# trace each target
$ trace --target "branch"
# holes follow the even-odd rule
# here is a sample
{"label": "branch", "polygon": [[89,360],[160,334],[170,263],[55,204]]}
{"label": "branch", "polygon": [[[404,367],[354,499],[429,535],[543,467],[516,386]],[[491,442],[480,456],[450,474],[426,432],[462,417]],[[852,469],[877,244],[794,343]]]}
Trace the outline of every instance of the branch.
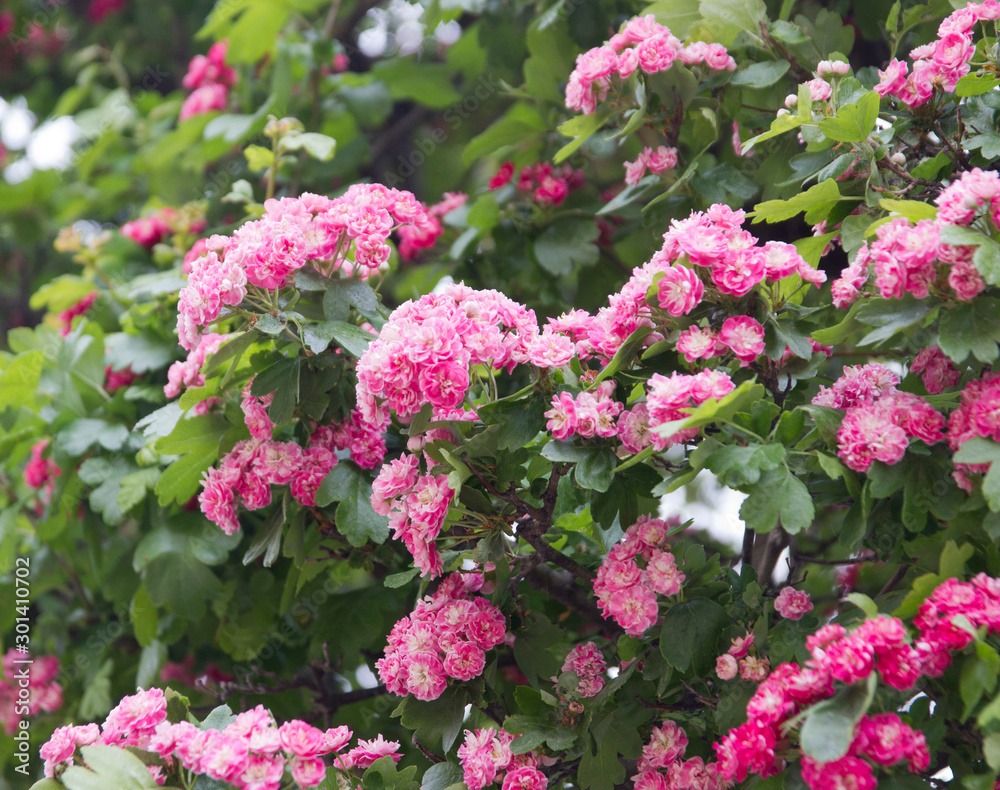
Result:
{"label": "branch", "polygon": [[541,563],[529,572],[525,578],[533,587],[573,610],[590,622],[596,625],[609,639],[616,639],[625,632],[615,623],[605,620],[593,598],[581,587],[576,584],[576,580],[567,572],[554,569]]}

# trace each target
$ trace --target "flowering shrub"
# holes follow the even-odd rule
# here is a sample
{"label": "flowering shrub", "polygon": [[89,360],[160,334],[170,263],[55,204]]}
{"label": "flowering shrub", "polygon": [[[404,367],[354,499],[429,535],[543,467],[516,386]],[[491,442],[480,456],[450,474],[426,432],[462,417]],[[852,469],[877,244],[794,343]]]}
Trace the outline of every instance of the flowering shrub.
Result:
{"label": "flowering shrub", "polygon": [[92,3],[93,43],[71,24],[77,9],[58,5],[17,39],[24,8],[0,12],[9,42],[0,46],[1,82],[18,90],[20,70],[37,76],[31,107],[74,116],[84,137],[63,173],[39,169],[40,143],[16,147],[5,120],[0,244],[15,282],[37,260],[35,293],[0,318],[11,323],[0,359],[0,586],[15,605],[4,617],[0,723],[16,745],[0,749],[4,777],[45,790],[104,787],[545,790],[940,787],[995,790],[1000,766],[1000,320],[1000,204],[997,4],[808,4],[731,0],[629,7],[597,2],[444,6],[294,3],[217,4],[182,61],[144,84],[132,41],[177,28],[174,7]]}

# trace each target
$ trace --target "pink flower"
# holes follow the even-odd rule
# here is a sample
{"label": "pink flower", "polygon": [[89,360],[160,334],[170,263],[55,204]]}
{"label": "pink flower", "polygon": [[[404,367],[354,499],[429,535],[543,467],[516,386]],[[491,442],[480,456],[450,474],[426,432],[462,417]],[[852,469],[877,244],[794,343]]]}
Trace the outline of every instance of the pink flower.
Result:
{"label": "pink flower", "polygon": [[717,657],[715,671],[718,677],[722,680],[732,680],[738,675],[738,660],[732,655],[727,653]]}
{"label": "pink flower", "polygon": [[544,790],[547,786],[547,780],[544,774],[535,768],[528,766],[524,766],[507,772],[502,785],[502,790]]}
{"label": "pink flower", "polygon": [[223,84],[211,83],[197,88],[186,98],[182,105],[178,120],[183,121],[195,116],[213,111],[226,109],[228,102],[228,89]]}
{"label": "pink flower", "polygon": [[397,764],[403,756],[399,753],[399,742],[393,741],[386,741],[380,733],[375,739],[367,740],[359,739],[357,747],[349,752],[347,756],[354,767],[362,770],[368,767],[379,758],[388,756],[392,758]]}
{"label": "pink flower", "polygon": [[293,720],[287,722],[280,727],[279,734],[282,746],[291,754],[302,758],[312,758],[327,753],[326,744],[327,740],[324,732],[302,721]]}
{"label": "pink flower", "polygon": [[572,394],[564,390],[553,397],[552,408],[543,414],[548,420],[545,428],[558,440],[566,440],[574,434],[577,428],[576,406]]}
{"label": "pink flower", "polygon": [[787,586],[782,588],[775,601],[775,610],[783,617],[790,620],[798,620],[814,608],[808,593]]}
{"label": "pink flower", "polygon": [[748,363],[753,361],[765,351],[764,330],[760,323],[748,316],[731,316],[724,321],[718,337],[718,342],[731,350],[741,362]]}
{"label": "pink flower", "polygon": [[682,266],[673,266],[666,269],[657,284],[657,295],[659,306],[664,309],[672,316],[679,316],[689,314],[700,302],[704,292],[704,285],[698,275],[693,269]]}

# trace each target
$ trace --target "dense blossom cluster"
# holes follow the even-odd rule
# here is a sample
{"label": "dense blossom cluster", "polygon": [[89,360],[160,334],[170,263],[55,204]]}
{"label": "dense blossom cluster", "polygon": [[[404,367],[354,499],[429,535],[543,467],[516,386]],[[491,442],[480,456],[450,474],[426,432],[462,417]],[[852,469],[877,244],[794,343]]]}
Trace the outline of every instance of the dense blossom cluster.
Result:
{"label": "dense blossom cluster", "polygon": [[615,388],[615,381],[604,381],[593,392],[587,391],[579,393],[575,398],[568,391],[562,391],[553,397],[551,409],[545,412],[548,421],[546,426],[556,440],[565,440],[577,435],[582,438],[601,437],[615,437],[618,433],[618,426],[614,420],[622,411],[623,405],[612,398]]}
{"label": "dense blossom cluster", "polygon": [[[764,777],[781,772],[784,763],[774,749],[783,736],[783,725],[808,706],[835,694],[835,682],[855,684],[877,672],[882,682],[900,690],[911,690],[922,676],[938,677],[949,667],[953,653],[973,642],[973,635],[955,623],[956,616],[963,616],[974,628],[985,627],[992,633],[1000,633],[1000,581],[980,573],[969,582],[947,579],[924,601],[914,622],[917,634],[911,645],[901,620],[884,615],[867,621],[849,634],[841,625],[827,625],[805,640],[812,657],[803,667],[793,663],[780,665],[758,688],[748,705],[748,720],[715,744],[719,775],[727,782],[742,781],[749,773]],[[895,713],[864,716],[856,727],[848,754],[834,762],[820,763],[805,755],[803,759],[803,777],[813,790],[824,788],[873,790],[877,784],[871,764],[889,767],[903,761],[912,772],[926,771],[930,760],[924,734],[909,727]]]}
{"label": "dense blossom cluster", "polygon": [[432,247],[444,232],[440,221],[447,215],[465,204],[468,196],[463,193],[446,193],[441,201],[427,208],[428,223],[420,225],[406,224],[400,226],[397,231],[400,239],[399,250],[400,256],[407,261],[411,261],[416,258],[421,250]]}
{"label": "dense blossom cluster", "polygon": [[53,712],[62,706],[63,698],[62,686],[56,681],[59,671],[59,659],[52,655],[32,657],[27,653],[23,653],[12,647],[0,659],[2,670],[0,677],[0,727],[6,735],[11,736],[17,731],[23,718],[36,716],[41,712]]}
{"label": "dense blossom cluster", "polygon": [[506,636],[506,622],[500,611],[485,598],[475,594],[483,586],[483,576],[477,573],[454,573],[445,578],[434,594],[421,600],[411,614],[396,623],[390,633],[384,657],[375,662],[380,678],[390,692],[401,696],[412,693],[419,700],[436,700],[444,691],[450,677],[465,682],[481,674],[485,666],[486,651],[502,643]]}
{"label": "dense blossom cluster", "polygon": [[973,168],[951,183],[935,200],[939,210],[935,218],[922,220],[913,225],[905,218],[897,218],[878,227],[875,242],[862,244],[854,259],[833,284],[833,305],[845,309],[859,298],[873,270],[875,285],[883,299],[898,299],[909,293],[921,300],[931,293],[971,301],[985,289],[986,283],[973,262],[975,244],[953,244],[946,241],[950,226],[967,227],[983,214],[994,224],[1000,215],[1000,173]]}
{"label": "dense blossom cluster", "polygon": [[488,183],[489,190],[496,190],[513,181],[520,192],[530,194],[535,203],[541,206],[560,206],[569,194],[583,186],[584,182],[583,172],[566,165],[556,168],[546,162],[539,162],[522,168],[515,178],[515,164],[509,161],[501,166]]}
{"label": "dense blossom cluster", "polygon": [[752,633],[748,633],[741,637],[734,638],[727,652],[717,657],[715,672],[720,679],[726,681],[734,679],[738,676],[743,680],[760,683],[770,674],[770,663],[768,658],[758,654],[754,646],[755,638]]}
{"label": "dense blossom cluster", "polygon": [[[661,248],[646,264],[633,270],[632,277],[586,325],[590,353],[610,359],[632,333],[641,326],[655,327],[646,295],[654,284],[656,304],[671,316],[688,315],[704,301],[745,297],[761,282],[773,283],[794,275],[817,286],[826,280],[826,275],[808,264],[790,244],[772,241],[758,246],[758,239],[743,228],[745,212],[716,203],[705,212],[695,212],[685,219],[672,221]],[[740,361],[750,361],[763,351],[763,331],[758,321],[748,316],[730,315],[721,339],[714,329],[698,326],[687,329],[677,347],[690,361],[710,358],[731,349]],[[646,342],[654,342],[663,338],[654,332]]]}
{"label": "dense blossom cluster", "polygon": [[650,428],[654,434],[650,441],[657,450],[692,439],[698,432],[698,428],[684,428],[668,435],[655,429],[678,420],[684,420],[688,415],[688,410],[712,398],[719,399],[733,391],[735,385],[727,374],[718,370],[704,370],[691,376],[674,372],[669,378],[657,373],[650,378],[647,386],[646,407],[648,411]]}
{"label": "dense blossom cluster", "polygon": [[164,393],[167,398],[177,398],[185,388],[195,388],[204,386],[205,380],[201,370],[208,358],[217,352],[219,348],[230,336],[216,333],[208,333],[201,336],[199,343],[191,350],[185,360],[172,363],[167,374],[168,382],[164,387]]}
{"label": "dense blossom cluster", "polygon": [[471,790],[480,790],[500,780],[502,790],[546,790],[547,778],[539,769],[542,759],[535,751],[514,755],[509,745],[520,736],[511,734],[502,729],[488,729],[465,730],[465,739],[456,752],[463,769],[464,784]]}
{"label": "dense blossom cluster", "polygon": [[[987,372],[978,380],[969,382],[962,392],[960,405],[949,415],[947,430],[947,438],[950,449],[957,451],[965,442],[977,437],[986,438],[1000,443],[1000,372]],[[969,475],[986,473],[991,465],[987,463],[972,464],[966,463],[956,463],[953,476],[959,487],[971,494],[974,485]]]}
{"label": "dense blossom cluster", "polygon": [[364,468],[370,469],[380,465],[386,452],[384,437],[354,412],[341,424],[315,427],[305,448],[294,441],[272,441],[273,425],[265,408],[271,397],[257,398],[249,393],[249,383],[244,391],[243,408],[245,421],[251,432],[251,438],[238,442],[219,464],[205,472],[199,503],[204,515],[229,535],[240,529],[237,512],[239,502],[250,512],[268,506],[272,500],[271,485],[288,485],[293,498],[302,505],[313,506],[320,483],[338,462],[338,452],[349,451],[353,461]]}
{"label": "dense blossom cluster", "polygon": [[[470,388],[470,365],[488,365],[497,370],[528,362],[550,368],[553,353],[565,364],[572,357],[572,346],[566,338],[555,336],[541,340],[534,312],[495,291],[477,291],[460,284],[452,284],[440,291],[403,304],[394,311],[380,333],[358,362],[357,402],[366,420],[379,427],[387,424],[390,411],[403,418],[413,415],[429,402],[436,411],[451,411],[461,405]],[[537,351],[533,354],[528,346],[538,339]]]}
{"label": "dense blossom cluster", "polygon": [[[149,765],[149,771],[159,784],[164,784],[169,773],[178,767],[232,785],[240,790],[279,790],[288,771],[296,786],[303,788],[317,787],[325,780],[327,769],[322,756],[343,751],[354,733],[345,725],[323,731],[299,720],[287,721],[279,727],[270,712],[262,706],[240,713],[222,729],[203,729],[187,721],[168,722],[166,700],[162,691],[153,688],[125,698],[110,712],[101,729],[96,724],[60,727],[41,749],[46,776],[55,777],[76,761],[78,747],[99,743],[123,748],[133,747],[157,754],[166,764],[166,773],[161,765]],[[335,758],[334,763],[340,770],[363,769],[380,757],[389,756],[399,761],[398,742],[386,742],[380,736],[372,741],[359,740],[357,747]]]}
{"label": "dense blossom cluster", "polygon": [[695,42],[685,46],[664,26],[656,22],[653,14],[631,19],[606,44],[591,49],[577,57],[575,68],[570,75],[565,94],[565,103],[568,108],[587,114],[595,112],[598,102],[605,99],[615,80],[625,80],[637,71],[651,75],[670,69],[676,61],[690,67],[701,64],[711,71],[735,71],[736,64],[723,45],[715,43]]}
{"label": "dense blossom cluster", "polygon": [[683,760],[689,741],[685,730],[671,720],[652,729],[649,743],[644,746],[637,766],[638,774],[632,778],[636,790],[719,790],[722,786],[715,763],[707,763],[700,757],[696,756],[687,760]]}
{"label": "dense blossom cluster", "polygon": [[192,58],[182,82],[183,86],[193,92],[185,99],[180,112],[179,120],[183,121],[194,116],[215,110],[223,110],[227,108],[229,91],[236,82],[236,71],[225,64],[225,60],[228,46],[226,40],[213,44],[207,55],[197,55]]}
{"label": "dense blossom cluster", "polygon": [[594,591],[604,618],[612,618],[631,636],[638,637],[655,624],[659,615],[657,595],[672,596],[678,594],[685,577],[678,567],[667,541],[668,522],[648,516],[643,516],[626,531],[622,541],[613,547],[603,561],[594,582]]}
{"label": "dense blossom cluster", "polygon": [[945,419],[928,402],[919,396],[895,389],[900,379],[884,366],[877,363],[870,363],[863,366],[844,367],[842,376],[829,388],[821,387],[812,404],[847,410],[837,436],[838,454],[847,466],[855,471],[866,472],[876,460],[891,465],[901,460],[911,439],[919,439],[929,445],[944,439]]}
{"label": "dense blossom cluster", "polygon": [[561,672],[574,672],[578,677],[578,682],[576,690],[580,697],[588,698],[596,695],[605,687],[604,675],[607,669],[606,664],[598,646],[592,642],[587,642],[576,646],[569,652],[561,667]]}
{"label": "dense blossom cluster", "polygon": [[438,577],[443,571],[442,557],[435,542],[443,526],[455,493],[447,481],[447,475],[419,474],[419,455],[404,455],[383,466],[372,486],[371,504],[377,512],[388,517],[394,538],[403,542],[423,576]]}
{"label": "dense blossom cluster", "polygon": [[910,365],[910,371],[915,374],[920,374],[925,388],[929,394],[940,394],[946,389],[957,384],[961,378],[961,374],[947,356],[936,346],[931,346],[920,351]]}
{"label": "dense blossom cluster", "polygon": [[180,292],[178,330],[181,345],[189,351],[198,345],[198,327],[207,326],[219,318],[224,307],[235,307],[246,297],[250,286],[267,291],[280,290],[297,271],[309,262],[328,276],[338,271],[340,276],[366,278],[386,265],[391,251],[387,241],[392,232],[404,226],[411,226],[421,233],[434,235],[441,229],[436,219],[429,217],[425,207],[411,193],[373,184],[354,184],[337,199],[309,193],[297,198],[271,199],[265,202],[265,212],[260,219],[245,223],[230,236],[212,235],[205,244],[206,255],[191,262],[187,286]]}
{"label": "dense blossom cluster", "polygon": [[931,100],[937,90],[953,92],[960,78],[969,73],[976,49],[973,39],[973,30],[978,22],[1000,20],[1000,4],[994,0],[986,0],[981,3],[968,3],[945,18],[938,27],[938,40],[912,49],[909,55],[913,62],[912,73],[905,61],[893,59],[884,71],[879,71],[880,83],[874,88],[880,96],[894,95],[910,108],[922,106]]}
{"label": "dense blossom cluster", "polygon": [[625,180],[626,184],[631,185],[637,184],[645,174],[647,170],[654,174],[660,174],[677,166],[678,159],[677,148],[661,146],[654,149],[647,146],[634,162],[625,162],[626,175]]}

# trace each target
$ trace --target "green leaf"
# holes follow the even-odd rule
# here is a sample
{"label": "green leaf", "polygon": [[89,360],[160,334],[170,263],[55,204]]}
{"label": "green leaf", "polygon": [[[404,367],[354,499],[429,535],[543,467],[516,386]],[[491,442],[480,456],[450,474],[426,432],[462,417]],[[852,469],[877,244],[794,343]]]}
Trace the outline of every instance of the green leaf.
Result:
{"label": "green leaf", "polygon": [[545,132],[550,128],[535,108],[523,101],[515,104],[486,130],[471,139],[466,145],[462,154],[462,163],[467,166],[500,150],[511,146],[522,145]]}
{"label": "green leaf", "polygon": [[444,790],[463,781],[463,767],[450,762],[444,761],[432,765],[425,771],[421,781],[420,790]]}
{"label": "green leaf", "polygon": [[847,753],[854,736],[854,728],[868,709],[874,696],[875,676],[871,675],[867,684],[851,686],[843,689],[832,698],[816,704],[808,710],[800,734],[802,752],[822,763],[839,759]]}
{"label": "green leaf", "polygon": [[874,130],[879,111],[880,99],[877,93],[873,91],[866,94],[856,102],[840,107],[834,117],[825,118],[819,122],[819,130],[828,138],[842,142],[860,142],[866,140],[870,133]]}
{"label": "green leaf", "polygon": [[942,310],[939,322],[939,347],[954,363],[963,363],[971,353],[979,361],[987,363],[995,362],[1000,356],[1000,350],[997,345],[1000,340],[1000,304],[993,298],[981,297],[971,302],[958,304],[949,310]]}
{"label": "green leaf", "polygon": [[769,140],[784,134],[792,130],[800,128],[804,122],[798,115],[788,115],[779,116],[772,122],[768,130],[742,143],[741,152],[744,156],[748,155],[759,143]]}
{"label": "green leaf", "polygon": [[157,609],[152,603],[144,586],[140,585],[132,599],[130,609],[130,615],[136,640],[143,647],[149,646],[156,638],[159,625]]}
{"label": "green leaf", "polygon": [[222,585],[216,576],[202,563],[186,553],[167,553],[154,558],[145,569],[144,578],[150,601],[155,605],[192,621],[198,621],[204,616],[206,604],[221,593]]}
{"label": "green leaf", "polygon": [[879,202],[880,207],[887,211],[903,216],[915,223],[925,219],[935,219],[937,215],[937,207],[932,204],[919,201],[883,198]]}
{"label": "green leaf", "polygon": [[719,652],[718,646],[724,630],[730,623],[730,618],[719,604],[708,598],[697,598],[673,605],[665,615],[660,636],[660,652],[670,665],[683,672],[690,670],[699,675],[708,675],[714,666],[715,659]]}
{"label": "green leaf", "polygon": [[280,145],[283,150],[305,150],[311,158],[320,161],[328,161],[333,158],[336,148],[336,140],[324,134],[307,132],[283,138]]}
{"label": "green leaf", "polygon": [[530,397],[525,399],[509,401],[503,400],[484,405],[478,409],[479,416],[486,425],[502,425],[497,445],[498,449],[514,451],[524,447],[531,442],[544,427],[546,420],[544,416],[545,405],[540,397]]}
{"label": "green leaf", "polygon": [[737,85],[744,85],[755,88],[763,88],[774,84],[784,76],[790,68],[791,64],[783,59],[752,64],[737,71],[730,80],[730,84]]}
{"label": "green leaf", "polygon": [[392,714],[400,716],[400,723],[407,729],[413,731],[415,736],[422,745],[433,749],[440,745],[443,752],[449,751],[462,729],[465,706],[468,700],[465,689],[457,685],[451,685],[436,700],[421,701],[412,696],[407,697]]}
{"label": "green leaf", "polygon": [[257,173],[262,172],[271,167],[274,161],[274,155],[271,149],[256,145],[248,145],[244,150],[244,155],[247,161],[248,168],[253,172]]}
{"label": "green leaf", "polygon": [[285,518],[285,506],[283,500],[281,507],[276,507],[255,536],[242,560],[243,565],[248,565],[263,554],[263,567],[271,567],[279,556]]}
{"label": "green leaf", "polygon": [[815,224],[825,219],[836,205],[843,200],[836,182],[832,179],[828,179],[787,200],[771,200],[758,203],[751,215],[755,223],[762,221],[772,223],[787,220],[805,211],[805,221],[810,224]]}
{"label": "green leaf", "polygon": [[719,421],[728,421],[738,412],[747,410],[764,395],[764,386],[750,381],[745,381],[729,394],[720,399],[710,398],[691,410],[688,417],[676,420],[656,426],[652,430],[662,436],[670,436],[685,428],[700,427]]}
{"label": "green leaf", "polygon": [[868,596],[862,593],[852,592],[845,596],[846,599],[862,610],[867,618],[876,618],[878,615],[878,605]]}
{"label": "green leaf", "polygon": [[975,549],[970,543],[964,543],[960,546],[953,540],[948,540],[941,552],[938,575],[943,579],[954,578],[961,578],[964,574],[965,566],[968,560],[972,558],[975,553]]}
{"label": "green leaf", "polygon": [[983,744],[983,753],[990,768],[995,772],[1000,772],[1000,732],[994,732],[984,737]]}
{"label": "green leaf", "polygon": [[683,39],[692,25],[701,19],[701,13],[699,7],[699,0],[657,0],[640,12],[642,16],[653,13],[657,22],[669,28],[674,35]]}
{"label": "green leaf", "polygon": [[721,445],[704,459],[704,467],[709,469],[724,485],[741,490],[758,482],[763,472],[771,471],[783,466],[785,458],[785,447],[780,444],[751,444],[744,447],[733,445]]}
{"label": "green leaf", "polygon": [[214,730],[221,731],[236,721],[237,718],[228,704],[224,704],[214,708],[200,724],[201,731]]}
{"label": "green leaf", "polygon": [[601,111],[593,114],[577,116],[563,123],[558,127],[558,131],[565,136],[575,138],[564,146],[556,154],[553,159],[554,164],[560,164],[578,149],[612,117],[611,111]]}
{"label": "green leaf", "polygon": [[393,589],[405,586],[419,574],[420,568],[411,568],[409,570],[388,575],[383,581],[385,587]]}
{"label": "green leaf", "polygon": [[961,97],[968,97],[980,95],[991,91],[1000,84],[1000,79],[980,76],[976,74],[967,74],[959,79],[954,90],[955,95]]}
{"label": "green leaf", "polygon": [[768,532],[780,523],[783,528],[791,534],[795,534],[809,527],[815,518],[815,509],[813,501],[805,485],[786,468],[782,467],[762,474],[759,482],[750,489],[749,495],[742,505],[739,512],[747,527],[757,532]]}
{"label": "green leaf", "polygon": [[1000,285],[1000,244],[992,239],[986,239],[974,253],[973,263],[988,285]]}
{"label": "green leaf", "polygon": [[589,448],[590,450],[577,464],[575,468],[575,478],[578,485],[582,488],[606,493],[611,484],[616,464],[616,457],[613,451],[608,448]]}
{"label": "green leaf", "polygon": [[714,37],[708,40],[717,41],[728,47],[741,32],[748,34],[751,38],[759,40],[761,25],[767,21],[767,10],[763,0],[701,0],[700,5],[701,14]]}
{"label": "green leaf", "polygon": [[357,359],[361,357],[375,338],[372,334],[352,324],[341,321],[326,322],[331,324],[331,337],[345,350]]}
{"label": "green leaf", "polygon": [[450,71],[445,63],[420,63],[408,56],[377,61],[372,68],[372,73],[388,86],[391,97],[396,100],[416,100],[419,104],[436,109],[441,109],[460,103],[463,98],[452,86]]}
{"label": "green leaf", "polygon": [[114,451],[120,449],[129,437],[129,431],[125,426],[100,419],[78,419],[71,422],[57,433],[55,443],[57,448],[71,456],[78,457],[87,452],[93,445],[97,444],[107,450]]}
{"label": "green leaf", "polygon": [[986,159],[993,160],[1000,155],[1000,134],[990,132],[973,136],[964,141],[964,148],[971,150],[979,150],[981,155]]}
{"label": "green leaf", "polygon": [[120,332],[110,334],[105,337],[106,360],[117,371],[129,366],[137,375],[165,367],[176,358],[178,348],[175,341],[169,341],[155,334],[148,332],[133,334]]}
{"label": "green leaf", "polygon": [[373,509],[370,501],[371,489],[369,481],[353,463],[344,461],[337,465],[322,481],[316,494],[316,501],[319,506],[325,506],[335,501],[339,502],[336,512],[336,524],[338,529],[353,546],[362,546],[370,539],[376,543],[383,543],[388,537],[388,519],[380,515]]}
{"label": "green leaf", "polygon": [[221,414],[208,414],[189,417],[179,421],[170,434],[157,440],[156,447],[158,452],[170,455],[179,455],[217,448],[222,435],[228,430],[228,421]]}
{"label": "green leaf", "polygon": [[550,274],[557,277],[566,276],[582,267],[594,265],[599,260],[599,251],[594,242],[600,234],[597,224],[592,219],[582,218],[567,218],[556,221],[546,228],[535,241],[533,247],[535,256],[542,268]]}

